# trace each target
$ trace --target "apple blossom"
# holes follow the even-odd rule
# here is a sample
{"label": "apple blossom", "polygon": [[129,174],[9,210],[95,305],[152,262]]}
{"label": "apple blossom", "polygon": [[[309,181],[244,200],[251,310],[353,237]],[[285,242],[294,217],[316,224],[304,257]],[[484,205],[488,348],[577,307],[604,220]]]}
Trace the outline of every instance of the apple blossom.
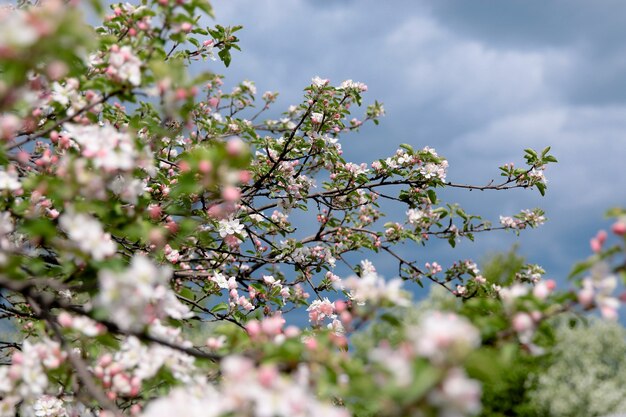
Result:
{"label": "apple blossom", "polygon": [[[83,23],[80,7],[51,0],[0,10],[0,72],[8,76],[0,82],[0,133],[3,149],[0,167],[0,263],[1,315],[15,330],[15,341],[0,341],[0,352],[10,363],[0,367],[0,415],[89,416],[274,416],[423,415],[464,416],[480,413],[480,381],[480,357],[511,357],[511,363],[536,360],[526,350],[550,349],[548,338],[532,340],[558,311],[597,307],[605,318],[617,316],[616,275],[598,259],[613,256],[605,237],[596,237],[591,271],[577,294],[557,292],[538,266],[518,267],[507,282],[494,277],[471,261],[460,261],[447,268],[432,260],[423,266],[399,249],[402,244],[443,239],[453,245],[480,232],[537,227],[546,220],[540,208],[500,217],[501,227],[444,200],[443,188],[494,190],[529,188],[546,191],[545,167],[556,160],[548,152],[525,151],[526,168],[502,165],[503,182],[480,185],[457,184],[448,179],[448,160],[429,147],[402,145],[393,153],[370,162],[345,160],[343,135],[381,118],[385,108],[377,101],[362,112],[356,110],[369,86],[348,79],[336,86],[327,79],[313,77],[299,101],[276,114],[277,93],[266,92],[256,101],[257,86],[247,79],[228,90],[217,72],[231,64],[241,26],[203,25],[212,8],[207,1],[165,0],[110,5],[110,13],[96,30]],[[430,281],[450,298],[437,307],[412,309],[410,286]],[[377,252],[398,263],[397,276],[386,281],[367,258]],[[188,71],[191,61],[215,59],[206,70]],[[387,202],[402,208],[381,224]],[[308,315],[309,325],[295,326],[302,314]],[[355,272],[344,279],[343,266]],[[619,220],[611,230],[621,236]],[[269,108],[277,116],[263,120]],[[508,355],[494,355],[503,345]]]}

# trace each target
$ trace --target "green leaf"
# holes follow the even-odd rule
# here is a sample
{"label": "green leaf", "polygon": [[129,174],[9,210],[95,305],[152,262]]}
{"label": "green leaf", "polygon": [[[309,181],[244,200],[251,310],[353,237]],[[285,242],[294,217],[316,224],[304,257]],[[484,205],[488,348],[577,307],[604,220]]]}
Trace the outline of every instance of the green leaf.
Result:
{"label": "green leaf", "polygon": [[89,0],[89,3],[94,10],[97,15],[101,17],[102,16],[104,15],[104,9],[100,1],[101,0]]}
{"label": "green leaf", "polygon": [[222,311],[228,311],[229,307],[227,303],[223,302],[224,303],[220,303],[213,307],[211,310],[212,313],[216,313]]}
{"label": "green leaf", "polygon": [[231,60],[231,55],[228,49],[222,49],[218,54],[218,55],[225,65],[227,68],[230,64]]}
{"label": "green leaf", "polygon": [[401,321],[396,317],[388,313],[387,313],[380,315],[381,320],[385,321],[392,325],[397,326],[401,325]]}
{"label": "green leaf", "polygon": [[576,276],[581,274],[591,268],[591,266],[595,263],[595,259],[591,259],[589,260],[588,260],[576,263],[572,269],[572,270],[569,275],[570,279]]}
{"label": "green leaf", "polygon": [[437,200],[437,196],[434,190],[430,189],[427,192],[429,199],[432,204],[436,204]]}
{"label": "green leaf", "polygon": [[201,10],[203,11],[209,16],[213,18],[215,17],[214,14],[213,9],[209,1],[205,0],[195,0],[193,4]]}
{"label": "green leaf", "polygon": [[24,222],[23,229],[26,235],[33,237],[38,237],[46,239],[53,239],[56,235],[57,231],[54,225],[50,220],[43,218],[37,219],[29,219]]}
{"label": "green leaf", "polygon": [[537,183],[536,186],[542,196],[545,196],[546,185],[542,183]]}
{"label": "green leaf", "polygon": [[530,148],[528,148],[524,150],[526,154],[527,154],[535,158],[538,158],[538,156],[537,152]]}

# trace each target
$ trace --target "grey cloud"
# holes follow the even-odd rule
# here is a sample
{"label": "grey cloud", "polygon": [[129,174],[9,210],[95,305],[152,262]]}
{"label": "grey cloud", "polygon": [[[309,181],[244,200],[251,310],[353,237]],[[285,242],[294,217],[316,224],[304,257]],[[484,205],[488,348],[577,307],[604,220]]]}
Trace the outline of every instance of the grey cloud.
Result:
{"label": "grey cloud", "polygon": [[626,4],[618,0],[601,0],[592,2],[584,0],[560,0],[538,1],[514,0],[505,1],[491,0],[477,0],[469,2],[461,0],[443,0],[430,3],[432,13],[455,31],[467,37],[481,39],[492,44],[507,47],[536,49],[551,46],[558,46],[602,42],[608,41],[610,45],[620,41],[619,35],[625,35],[624,18],[626,14]]}
{"label": "grey cloud", "polygon": [[[379,127],[368,127],[343,139],[347,159],[367,162],[390,153],[402,142],[434,146],[451,161],[449,177],[458,182],[483,183],[498,176],[497,165],[512,161],[521,162],[522,148],[552,145],[560,163],[548,171],[549,191],[544,199],[535,192],[489,193],[448,192],[443,195],[495,220],[499,214],[512,214],[523,208],[543,206],[552,220],[540,230],[522,234],[522,250],[532,261],[546,265],[557,277],[566,275],[572,263],[588,254],[588,238],[608,223],[601,221],[604,210],[611,205],[626,205],[624,160],[626,155],[626,69],[622,43],[626,36],[626,3],[615,1],[550,0],[541,2],[489,0],[420,2],[410,1],[378,2],[372,1],[238,0],[215,2],[218,23],[245,25],[241,34],[243,53],[234,55],[232,67],[224,71],[231,83],[245,78],[255,80],[260,90],[279,90],[282,98],[276,106],[279,110],[300,100],[303,87],[317,74],[338,82],[348,78],[366,82],[370,88],[365,101],[379,99],[385,103],[388,114]],[[513,234],[479,235],[477,244],[465,244],[451,253],[438,244],[425,250],[407,246],[406,254],[430,261],[442,258],[442,264],[461,257],[480,259],[486,251],[504,249],[517,240]],[[396,209],[389,218],[402,218],[404,209]],[[390,277],[397,272],[391,268],[383,273]]]}

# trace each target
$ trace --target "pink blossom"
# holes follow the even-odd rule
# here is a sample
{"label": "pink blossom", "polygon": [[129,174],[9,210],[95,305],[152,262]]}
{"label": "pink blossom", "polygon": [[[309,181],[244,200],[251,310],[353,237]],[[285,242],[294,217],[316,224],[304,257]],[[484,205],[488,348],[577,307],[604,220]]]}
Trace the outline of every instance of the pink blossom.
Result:
{"label": "pink blossom", "polygon": [[410,328],[408,332],[408,336],[413,342],[417,353],[431,360],[435,363],[445,363],[451,361],[455,361],[464,358],[471,350],[479,345],[481,340],[478,330],[466,319],[453,313],[447,313],[436,311],[432,311],[427,313],[418,326]]}
{"label": "pink blossom", "polygon": [[250,320],[247,324],[246,322],[245,328],[251,338],[255,338],[259,336],[262,332],[261,326],[259,321],[257,320]]}
{"label": "pink blossom", "polygon": [[222,197],[225,201],[232,202],[236,201],[240,198],[241,194],[241,190],[237,187],[231,186],[226,186],[222,191]]}
{"label": "pink blossom", "polygon": [[15,114],[7,113],[9,114],[0,115],[0,139],[5,140],[13,139],[16,134],[20,128],[22,124],[21,120]]}
{"label": "pink blossom", "polygon": [[206,342],[206,346],[210,349],[213,350],[217,350],[221,348],[225,345],[226,340],[226,336],[221,335],[217,337],[209,337]]}
{"label": "pink blossom", "polygon": [[618,221],[613,224],[611,229],[613,233],[617,235],[622,236],[626,234],[626,222],[619,220],[621,221]]}
{"label": "pink blossom", "polygon": [[482,390],[479,382],[468,378],[463,370],[459,368],[454,368],[449,371],[444,380],[439,387],[428,395],[428,399],[430,403],[439,407],[441,411],[439,415],[449,417],[457,417],[478,414],[481,409],[481,404],[480,400]]}
{"label": "pink blossom", "polygon": [[602,230],[600,231],[599,231],[595,237],[590,240],[590,245],[593,252],[598,253],[602,250],[602,247],[607,238],[607,234],[606,231]]}
{"label": "pink blossom", "polygon": [[[539,299],[544,300],[549,296],[555,286],[551,285],[548,281],[539,281],[541,282],[537,283],[533,289],[533,295]],[[554,283],[554,281],[550,282]]]}
{"label": "pink blossom", "polygon": [[[528,335],[529,336],[533,334],[534,328],[534,322],[532,318],[529,314],[522,312],[516,313],[512,320],[513,329],[520,335],[520,339],[529,339]],[[521,340],[526,343],[531,341],[529,340]]]}
{"label": "pink blossom", "polygon": [[312,113],[311,114],[311,122],[315,124],[319,124],[322,123],[323,118],[323,114],[321,113],[314,112]]}

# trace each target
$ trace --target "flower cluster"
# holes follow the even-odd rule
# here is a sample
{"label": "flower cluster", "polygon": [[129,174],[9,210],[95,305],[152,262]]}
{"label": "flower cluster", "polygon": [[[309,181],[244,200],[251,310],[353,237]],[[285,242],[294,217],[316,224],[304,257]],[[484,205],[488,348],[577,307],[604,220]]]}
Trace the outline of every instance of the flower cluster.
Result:
{"label": "flower cluster", "polygon": [[80,149],[81,155],[90,160],[93,161],[94,167],[103,169],[110,172],[119,171],[126,171],[134,169],[137,156],[132,138],[129,134],[121,132],[108,124],[101,126],[95,125],[81,126],[68,123],[64,125],[66,131],[70,138],[76,142]]}
{"label": "flower cluster", "polygon": [[116,245],[112,240],[110,235],[104,232],[102,226],[98,220],[88,214],[82,213],[76,213],[72,210],[68,210],[67,212],[60,216],[59,221],[60,226],[67,234],[70,239],[80,251],[96,260],[101,260],[114,254],[116,250]]}
{"label": "flower cluster", "polygon": [[129,46],[120,47],[115,44],[111,49],[109,60],[109,65],[106,70],[107,75],[119,80],[128,82],[134,86],[137,86],[141,84],[141,67],[142,63],[140,59],[134,54]]}
{"label": "flower cluster", "polygon": [[177,299],[175,294],[169,287],[169,282],[172,272],[166,267],[158,267],[147,258],[141,255],[135,255],[128,269],[120,272],[111,270],[102,270],[99,275],[100,292],[97,301],[98,305],[105,309],[116,324],[123,329],[140,329],[158,319],[170,318],[181,319],[192,316],[190,310]]}
{"label": "flower cluster", "polygon": [[251,359],[233,355],[225,359],[221,365],[222,380],[218,388],[205,384],[195,384],[189,387],[174,389],[169,395],[151,402],[141,417],[158,417],[171,415],[184,409],[187,416],[222,416],[230,413],[251,415],[257,417],[283,417],[317,415],[336,417],[348,417],[349,413],[346,410],[318,401],[308,388],[309,372],[304,366],[299,368],[297,374],[290,378],[281,374],[275,365],[267,364],[257,367]]}
{"label": "flower cluster", "polygon": [[[554,314],[567,309],[598,307],[605,317],[617,316],[616,278],[608,261],[619,251],[609,247],[606,232],[591,241],[594,256],[580,271],[590,270],[578,293],[557,293],[538,266],[514,267],[506,278],[466,260],[445,268],[431,260],[423,268],[413,255],[415,247],[441,238],[454,246],[462,237],[473,240],[478,232],[536,227],[546,220],[539,209],[501,218],[502,228],[443,199],[446,188],[493,190],[531,187],[546,191],[545,167],[556,160],[549,153],[526,150],[526,168],[501,167],[505,182],[478,186],[450,181],[447,160],[430,147],[402,145],[392,154],[368,163],[347,160],[343,137],[384,115],[384,106],[377,102],[359,111],[367,85],[351,80],[335,83],[317,76],[305,87],[302,99],[281,113],[274,110],[278,92],[259,92],[254,82],[246,80],[226,89],[219,66],[229,66],[238,47],[240,26],[204,25],[204,17],[214,13],[208,1],[144,0],[140,5],[113,3],[98,29],[86,24],[76,3],[45,0],[0,9],[0,213],[0,316],[11,336],[0,342],[0,356],[12,362],[0,368],[0,416],[166,416],[177,414],[195,416],[438,415],[460,417],[480,413],[480,392],[509,379],[498,375],[482,387],[481,357],[496,360],[491,373],[537,360],[532,354],[549,351],[551,341],[543,332]],[[405,284],[423,284],[430,281],[450,298],[440,305],[415,313]],[[398,265],[398,277],[385,281],[365,253],[384,255]],[[290,310],[306,310],[310,322],[300,327],[291,325]],[[617,237],[626,235],[626,213],[618,212],[612,230]],[[188,70],[191,61],[214,59],[203,74]],[[402,206],[387,223],[379,222],[389,204]],[[337,275],[344,266],[356,274],[343,280]],[[280,114],[276,120],[263,120],[268,113]],[[507,354],[492,354],[503,346]]]}
{"label": "flower cluster", "polygon": [[374,272],[368,272],[366,271],[362,277],[352,276],[334,283],[334,287],[349,291],[348,296],[358,304],[365,304],[380,305],[385,302],[395,305],[404,306],[408,304],[409,300],[406,293],[401,290],[402,282],[399,278],[388,281]]}
{"label": "flower cluster", "polygon": [[[49,388],[50,381],[46,372],[59,368],[66,359],[67,354],[61,350],[59,343],[46,339],[40,342],[33,343],[27,339],[23,342],[21,351],[13,353],[11,367],[0,366],[0,393],[2,397],[0,401],[0,408],[5,416],[15,414],[14,408],[25,398],[26,402],[22,407],[31,412],[43,406],[41,402],[50,399],[45,395]],[[59,405],[55,400],[50,400],[55,408]]]}
{"label": "flower cluster", "polygon": [[578,293],[578,300],[583,307],[588,308],[594,306],[598,307],[603,317],[613,320],[618,319],[618,309],[620,305],[619,299],[615,297],[614,292],[618,285],[618,278],[611,272],[608,264],[604,262],[600,262],[593,266],[590,272],[590,276],[585,277],[582,281],[582,287]]}

